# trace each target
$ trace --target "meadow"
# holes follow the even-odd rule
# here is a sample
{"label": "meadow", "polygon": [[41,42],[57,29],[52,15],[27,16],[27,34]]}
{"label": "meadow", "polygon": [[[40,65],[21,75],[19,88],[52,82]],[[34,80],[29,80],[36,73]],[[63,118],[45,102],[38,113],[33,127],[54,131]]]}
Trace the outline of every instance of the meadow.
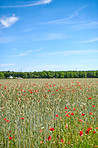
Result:
{"label": "meadow", "polygon": [[14,79],[4,79],[0,80],[0,139],[0,148],[66,148],[91,148],[98,147],[98,120],[97,116],[98,108],[98,79],[93,78],[87,79],[80,79],[75,79],[20,79],[22,80]]}

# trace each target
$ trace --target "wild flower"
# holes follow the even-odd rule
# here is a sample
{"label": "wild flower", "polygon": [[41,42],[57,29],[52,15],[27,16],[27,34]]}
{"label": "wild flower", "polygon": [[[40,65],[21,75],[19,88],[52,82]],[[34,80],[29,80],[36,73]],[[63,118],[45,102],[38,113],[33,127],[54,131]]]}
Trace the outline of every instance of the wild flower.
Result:
{"label": "wild flower", "polygon": [[89,133],[92,128],[90,126],[86,131],[85,133],[88,134],[89,134]]}
{"label": "wild flower", "polygon": [[9,137],[9,140],[11,140],[15,137]]}
{"label": "wild flower", "polygon": [[80,136],[83,136],[83,131],[79,131]]}
{"label": "wild flower", "polygon": [[48,139],[49,140],[51,140],[51,136],[49,134]]}
{"label": "wild flower", "polygon": [[58,113],[57,115],[56,113],[56,117],[59,117]]}
{"label": "wild flower", "polygon": [[62,143],[66,143],[65,142],[62,138],[61,141]]}
{"label": "wild flower", "polygon": [[52,131],[56,130],[53,128],[48,129],[51,131]]}
{"label": "wild flower", "polygon": [[65,109],[69,109],[66,107],[65,105]]}

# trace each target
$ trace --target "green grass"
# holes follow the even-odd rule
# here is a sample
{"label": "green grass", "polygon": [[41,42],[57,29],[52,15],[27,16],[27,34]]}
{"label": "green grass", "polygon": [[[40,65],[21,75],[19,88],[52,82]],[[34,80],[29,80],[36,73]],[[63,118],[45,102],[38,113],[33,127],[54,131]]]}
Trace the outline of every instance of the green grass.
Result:
{"label": "green grass", "polygon": [[[97,115],[98,109],[97,111],[98,105],[97,107],[98,101],[98,92],[97,94],[98,86],[98,79],[33,79],[11,80],[0,80],[0,120],[0,148],[66,148],[91,148],[98,147],[98,120]],[[87,135],[85,132],[90,126],[92,128]],[[84,133],[81,137],[79,133],[81,131]],[[49,128],[54,128],[54,131],[50,131]],[[85,113],[85,116],[80,115]],[[65,109],[66,106],[69,109]],[[72,112],[75,115],[71,115]],[[49,141],[49,136],[51,137]],[[91,99],[87,98],[91,97]],[[12,139],[8,138],[12,137]],[[55,116],[58,115],[58,117]],[[95,133],[92,132],[95,131]]]}

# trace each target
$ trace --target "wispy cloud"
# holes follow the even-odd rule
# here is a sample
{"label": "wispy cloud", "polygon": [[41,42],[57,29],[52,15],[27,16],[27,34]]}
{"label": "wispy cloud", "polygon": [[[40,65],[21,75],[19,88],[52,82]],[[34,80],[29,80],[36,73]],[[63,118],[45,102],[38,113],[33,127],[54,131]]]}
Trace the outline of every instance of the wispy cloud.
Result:
{"label": "wispy cloud", "polygon": [[40,56],[57,56],[57,55],[61,56],[65,56],[78,55],[85,54],[98,53],[98,50],[64,50],[66,51],[62,51],[50,52],[44,53]]}
{"label": "wispy cloud", "polygon": [[34,41],[44,41],[53,40],[64,39],[69,38],[65,35],[60,33],[49,33],[45,34],[42,34],[38,37],[36,37],[35,36]]}
{"label": "wispy cloud", "polygon": [[8,43],[13,41],[12,37],[0,37],[0,44]]}
{"label": "wispy cloud", "polygon": [[0,67],[5,67],[10,66],[14,66],[16,64],[0,64]]}
{"label": "wispy cloud", "polygon": [[61,23],[65,21],[69,20],[77,16],[78,16],[80,11],[88,6],[89,5],[85,5],[81,7],[80,7],[72,14],[68,17],[66,18],[54,20],[42,23],[43,24],[48,24],[51,23],[49,24],[57,23]]}
{"label": "wispy cloud", "polygon": [[56,71],[61,71],[76,70],[94,70],[98,69],[98,66],[94,66],[93,64],[84,64],[86,65],[82,64],[75,64],[67,65],[69,64],[65,65],[67,64],[60,65],[62,64],[41,64],[43,65],[38,64],[40,65],[26,66],[24,69],[24,71],[41,71],[46,70],[47,71],[51,70]]}
{"label": "wispy cloud", "polygon": [[17,55],[15,55],[13,56],[19,57],[26,56],[30,54],[31,53],[38,52],[43,48],[38,48],[40,49],[33,50],[29,50],[25,52],[23,52]]}
{"label": "wispy cloud", "polygon": [[90,43],[98,41],[98,37],[88,40],[77,42],[80,43]]}
{"label": "wispy cloud", "polygon": [[[80,20],[79,24],[78,22],[69,22],[69,26],[67,27],[72,28],[70,29],[74,31],[79,30],[90,29],[94,29],[98,28],[98,21],[88,21],[90,20],[82,22]],[[67,23],[68,25],[68,22]]]}
{"label": "wispy cloud", "polygon": [[4,28],[8,28],[12,26],[14,24],[20,19],[13,14],[11,17],[4,17],[0,18],[0,23]]}
{"label": "wispy cloud", "polygon": [[24,5],[16,5],[4,6],[0,6],[0,8],[13,8],[26,7],[36,6],[37,5],[48,4],[53,1],[51,0],[39,0],[39,1],[31,3]]}

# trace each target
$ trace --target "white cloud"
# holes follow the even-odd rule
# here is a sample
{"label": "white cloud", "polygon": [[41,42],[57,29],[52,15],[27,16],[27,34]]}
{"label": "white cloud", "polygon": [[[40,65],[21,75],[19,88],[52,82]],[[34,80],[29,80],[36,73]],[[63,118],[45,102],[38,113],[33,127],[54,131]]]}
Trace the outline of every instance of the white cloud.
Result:
{"label": "white cloud", "polygon": [[79,43],[90,43],[98,41],[98,37],[88,40],[84,41],[80,41]]}
{"label": "white cloud", "polygon": [[21,53],[17,55],[13,55],[17,57],[26,56],[31,53],[35,52],[39,52],[42,48],[38,48],[40,49],[33,50],[29,50],[25,52]]}
{"label": "white cloud", "polygon": [[12,66],[16,65],[14,64],[0,64],[0,67]]}
{"label": "white cloud", "polygon": [[44,24],[51,23],[49,24],[54,23],[65,23],[63,22],[71,19],[79,15],[79,11],[80,11],[88,6],[89,5],[85,5],[81,7],[80,7],[72,14],[68,17],[66,18],[54,20],[47,22],[42,23]]}
{"label": "white cloud", "polygon": [[21,53],[15,56],[24,56],[29,55],[27,54],[34,52],[32,50],[28,50],[28,51]]}
{"label": "white cloud", "polygon": [[89,29],[94,29],[98,28],[98,21],[88,21],[90,20],[82,22],[80,20],[79,24],[78,22],[73,22],[69,23],[69,27],[71,27],[71,30],[76,31],[76,30]]}
{"label": "white cloud", "polygon": [[0,37],[0,44],[12,42],[13,38],[12,40],[12,37]]}
{"label": "white cloud", "polygon": [[14,24],[20,19],[14,15],[10,16],[12,17],[6,17],[0,18],[0,22],[3,27],[6,28],[10,27]]}
{"label": "white cloud", "polygon": [[57,55],[61,56],[65,56],[78,55],[85,54],[98,53],[98,50],[63,50],[65,51],[61,51],[51,52],[44,53],[40,56],[57,56]]}
{"label": "white cloud", "polygon": [[42,35],[41,33],[40,37],[35,38],[32,40],[37,41],[42,41],[53,40],[64,39],[69,38],[63,34],[59,33],[61,34],[57,33],[46,33],[48,34],[44,34]]}
{"label": "white cloud", "polygon": [[94,66],[92,63],[92,65],[90,64],[84,64],[86,65],[82,64],[72,64],[70,65],[66,64],[68,65],[64,64],[65,65],[57,64],[44,64],[40,65],[41,64],[34,66],[35,65],[31,66],[27,66],[23,68],[23,71],[44,71],[42,70],[50,71],[48,70],[55,71],[61,71],[76,70],[94,70],[98,69],[98,66]]}
{"label": "white cloud", "polygon": [[19,5],[7,6],[0,6],[0,8],[14,8],[25,7],[36,6],[37,5],[48,4],[53,1],[51,0],[40,0],[38,1],[34,3],[35,2],[25,5]]}

